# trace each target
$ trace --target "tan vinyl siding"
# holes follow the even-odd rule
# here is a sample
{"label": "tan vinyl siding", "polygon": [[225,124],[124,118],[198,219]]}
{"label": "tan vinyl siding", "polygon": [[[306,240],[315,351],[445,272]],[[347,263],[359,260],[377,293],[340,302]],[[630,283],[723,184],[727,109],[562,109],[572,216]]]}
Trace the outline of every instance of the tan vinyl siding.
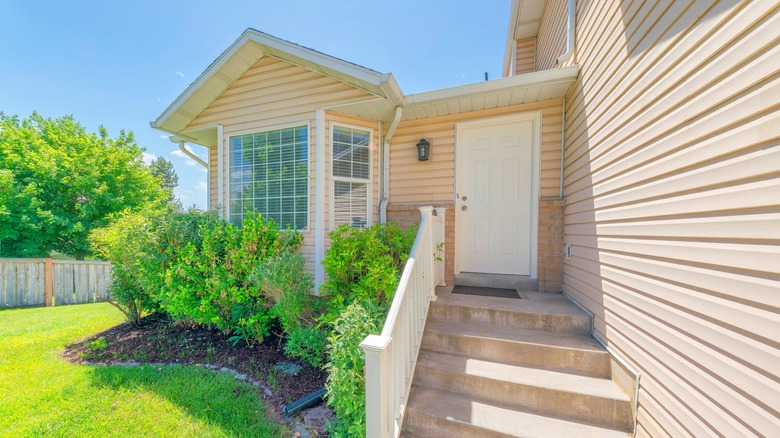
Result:
{"label": "tan vinyl siding", "polygon": [[515,74],[529,73],[535,71],[535,60],[536,38],[526,38],[515,42],[516,51],[515,52]]}
{"label": "tan vinyl siding", "polygon": [[[565,242],[573,245],[573,258],[564,263],[564,291],[595,314],[594,332],[642,374],[638,399],[637,436],[772,436],[780,429],[780,185],[780,48],[778,41],[779,15],[777,2],[603,2],[578,1],[576,61],[582,72],[567,97],[565,167]],[[536,65],[550,66],[561,44],[542,44],[542,29]],[[545,13],[541,26],[553,28],[554,18]],[[565,1],[548,1],[548,12]],[[557,21],[564,23],[565,9],[557,13]]]}
{"label": "tan vinyl siding", "polygon": [[[555,59],[563,54],[566,50],[566,22],[567,0],[547,0],[543,14],[540,23],[537,38],[535,65],[535,70],[537,71],[555,68]],[[572,64],[571,60],[564,65]]]}
{"label": "tan vinyl siding", "polygon": [[[455,123],[532,111],[542,111],[541,180],[541,189],[540,194],[542,198],[559,198],[561,133],[561,98],[537,103],[527,104],[441,117],[401,122],[392,140],[390,151],[390,202],[394,204],[401,203],[446,203],[454,201],[455,146]],[[426,162],[418,162],[416,144],[421,138],[425,138],[431,142],[431,159]]]}
{"label": "tan vinyl siding", "polygon": [[[374,97],[366,92],[303,68],[266,55],[233,84],[189,125],[184,131],[222,124],[224,128],[224,151],[223,160],[227,160],[230,136],[301,124],[309,124],[309,229],[305,232],[302,252],[307,255],[309,271],[314,271],[314,250],[316,147],[316,108],[369,99]],[[214,156],[212,170],[212,206],[217,204],[217,186],[216,149],[211,149],[210,157]],[[226,187],[229,176],[226,169],[223,176],[223,187]],[[228,202],[227,193],[224,202]]]}

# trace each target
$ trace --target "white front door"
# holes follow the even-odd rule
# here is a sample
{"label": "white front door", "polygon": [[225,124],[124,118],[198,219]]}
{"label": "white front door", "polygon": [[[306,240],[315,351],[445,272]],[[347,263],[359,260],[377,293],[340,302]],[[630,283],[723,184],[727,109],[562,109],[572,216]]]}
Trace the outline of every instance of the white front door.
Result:
{"label": "white front door", "polygon": [[532,216],[535,210],[533,202],[534,186],[534,149],[536,123],[534,118],[517,119],[464,125],[459,127],[458,148],[458,181],[456,205],[458,209],[456,244],[460,272],[491,273],[536,276],[532,269],[532,261],[534,252],[532,226],[535,222]]}

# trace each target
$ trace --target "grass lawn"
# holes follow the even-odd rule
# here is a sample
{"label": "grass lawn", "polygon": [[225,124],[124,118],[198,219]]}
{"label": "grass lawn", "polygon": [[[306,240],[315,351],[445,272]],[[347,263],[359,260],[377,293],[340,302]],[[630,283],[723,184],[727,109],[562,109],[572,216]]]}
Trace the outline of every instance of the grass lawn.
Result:
{"label": "grass lawn", "polygon": [[225,374],[195,367],[157,368],[148,366],[131,368],[109,367],[91,367],[71,364],[59,357],[64,346],[122,322],[122,314],[106,303],[95,304],[0,311],[0,437],[41,436],[73,436],[125,437],[129,436],[222,437],[229,436],[266,437],[291,436],[288,431],[281,430],[266,413],[256,389]]}

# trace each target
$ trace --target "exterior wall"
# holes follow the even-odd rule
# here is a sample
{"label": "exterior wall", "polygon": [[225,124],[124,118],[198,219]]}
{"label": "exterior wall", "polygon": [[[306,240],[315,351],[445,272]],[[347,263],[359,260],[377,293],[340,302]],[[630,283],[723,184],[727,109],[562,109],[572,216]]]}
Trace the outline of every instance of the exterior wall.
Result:
{"label": "exterior wall", "polygon": [[526,38],[515,42],[516,51],[515,52],[515,69],[514,74],[530,73],[535,71],[535,60],[536,38]]}
{"label": "exterior wall", "polygon": [[[309,228],[305,231],[302,250],[309,260],[309,270],[314,271],[314,246],[316,158],[316,109],[326,106],[368,99],[373,95],[319,74],[266,55],[233,84],[189,125],[185,131],[214,126],[221,123],[224,127],[224,154],[221,161],[226,162],[230,136],[259,131],[275,127],[293,124],[308,123],[310,127],[309,138],[309,172],[310,176],[309,193]],[[217,204],[218,169],[215,148],[210,153],[210,168],[212,180],[212,206]],[[229,175],[225,170],[221,186],[226,188]],[[229,202],[226,191],[224,201]],[[330,138],[326,132],[326,143]],[[326,215],[326,227],[329,220]]]}
{"label": "exterior wall", "polygon": [[[673,2],[609,2],[577,1],[577,43],[574,57],[582,72],[566,99],[565,198],[565,242],[572,244],[572,258],[564,265],[564,291],[595,314],[594,333],[641,374],[638,398],[637,436],[773,436],[780,430],[780,317],[780,110],[780,47],[777,43],[780,16],[777,2],[717,2],[692,0]],[[560,45],[541,43],[537,64],[546,67],[557,50],[540,49]],[[545,14],[543,27],[560,28],[547,23],[553,19]],[[548,9],[554,9],[560,0],[549,0]],[[563,24],[563,10],[556,15]]]}
{"label": "exterior wall", "polygon": [[[447,228],[448,232],[446,261],[446,278],[451,279],[454,274],[454,247],[455,141],[456,123],[533,111],[541,111],[542,117],[540,195],[542,199],[559,199],[560,187],[561,114],[562,108],[561,98],[547,101],[449,116],[401,122],[392,140],[390,151],[390,193],[388,211],[389,219],[404,222],[398,218],[399,211],[413,211],[414,221],[419,221],[419,206],[427,205],[448,207]],[[423,163],[417,160],[416,143],[423,137],[431,142],[431,159]],[[540,216],[540,228],[547,225]]]}
{"label": "exterior wall", "polygon": [[[537,38],[535,68],[537,71],[555,68],[555,59],[561,55],[566,51],[566,26],[567,0],[546,0],[546,6],[540,22]],[[565,65],[571,65],[574,58],[572,57]],[[583,3],[579,1],[576,3]]]}

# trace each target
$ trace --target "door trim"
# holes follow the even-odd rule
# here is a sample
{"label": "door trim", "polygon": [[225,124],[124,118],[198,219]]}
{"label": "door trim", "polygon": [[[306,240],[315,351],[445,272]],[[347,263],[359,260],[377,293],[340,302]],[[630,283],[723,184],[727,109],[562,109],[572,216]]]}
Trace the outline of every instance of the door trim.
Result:
{"label": "door trim", "polygon": [[454,274],[461,274],[460,266],[461,260],[458,233],[458,225],[461,213],[458,195],[460,188],[460,168],[462,148],[460,147],[462,134],[462,130],[474,127],[484,127],[504,124],[508,122],[533,121],[532,167],[531,210],[531,255],[530,278],[534,279],[538,278],[538,238],[539,216],[540,177],[541,159],[541,131],[542,111],[530,111],[511,115],[455,123],[455,148],[454,191],[453,196],[455,212],[455,247]]}

